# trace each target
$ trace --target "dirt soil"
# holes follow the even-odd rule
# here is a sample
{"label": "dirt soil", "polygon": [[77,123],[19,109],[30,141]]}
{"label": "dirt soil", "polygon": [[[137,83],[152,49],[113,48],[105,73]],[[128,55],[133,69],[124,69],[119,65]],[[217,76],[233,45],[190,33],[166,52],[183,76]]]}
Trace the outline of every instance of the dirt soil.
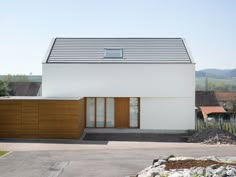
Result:
{"label": "dirt soil", "polygon": [[212,165],[229,165],[236,166],[236,163],[231,163],[219,162],[211,160],[179,160],[177,161],[168,161],[164,163],[166,165],[165,169],[167,170],[174,169],[181,169],[186,168],[188,169],[194,167],[206,167]]}

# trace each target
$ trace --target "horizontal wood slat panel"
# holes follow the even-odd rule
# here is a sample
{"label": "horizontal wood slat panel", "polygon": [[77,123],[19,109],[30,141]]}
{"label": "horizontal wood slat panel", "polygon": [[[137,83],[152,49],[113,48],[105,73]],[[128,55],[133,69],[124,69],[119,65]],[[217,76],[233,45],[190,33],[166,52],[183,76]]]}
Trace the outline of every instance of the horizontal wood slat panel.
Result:
{"label": "horizontal wood slat panel", "polygon": [[74,116],[78,115],[78,111],[80,110],[75,109],[77,110],[73,109],[69,110],[63,110],[67,108],[62,109],[61,107],[61,109],[51,110],[39,110],[39,115],[60,115],[64,114],[62,115],[74,115]]}
{"label": "horizontal wood slat panel", "polygon": [[12,121],[13,119],[13,121],[20,120],[20,116],[18,115],[10,115],[6,114],[4,115],[5,114],[0,114],[1,121],[2,119],[3,121],[6,120]]}
{"label": "horizontal wood slat panel", "polygon": [[84,99],[79,100],[0,100],[0,137],[31,138],[80,138],[83,132],[84,126]]}
{"label": "horizontal wood slat panel", "polygon": [[38,107],[22,107],[22,110],[21,108],[22,113],[37,113],[38,111]]}
{"label": "horizontal wood slat panel", "polygon": [[23,107],[37,107],[38,105],[38,101],[36,100],[32,100],[28,101],[24,100],[22,101],[21,102]]}
{"label": "horizontal wood slat panel", "polygon": [[7,123],[3,123],[0,125],[0,129],[2,130],[15,129],[13,131],[20,128],[20,127],[19,123],[11,123],[13,124]]}
{"label": "horizontal wood slat panel", "polygon": [[5,105],[0,105],[0,110],[19,110],[19,106],[21,105],[15,105],[7,104]]}
{"label": "horizontal wood slat panel", "polygon": [[21,127],[22,131],[28,129],[32,129],[33,130],[38,129],[38,125],[36,124],[31,124],[33,123],[29,124],[21,124]]}
{"label": "horizontal wood slat panel", "polygon": [[4,125],[4,126],[9,125],[18,125],[22,122],[19,120],[1,120],[1,124],[0,127]]}

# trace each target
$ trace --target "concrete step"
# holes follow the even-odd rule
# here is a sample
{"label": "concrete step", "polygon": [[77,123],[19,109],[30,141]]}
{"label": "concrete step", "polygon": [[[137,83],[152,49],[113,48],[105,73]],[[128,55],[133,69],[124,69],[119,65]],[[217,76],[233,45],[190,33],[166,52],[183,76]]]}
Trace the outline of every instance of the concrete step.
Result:
{"label": "concrete step", "polygon": [[152,142],[187,142],[188,138],[190,135],[186,133],[180,134],[166,134],[148,133],[86,133],[83,139],[84,140],[103,141],[133,141]]}

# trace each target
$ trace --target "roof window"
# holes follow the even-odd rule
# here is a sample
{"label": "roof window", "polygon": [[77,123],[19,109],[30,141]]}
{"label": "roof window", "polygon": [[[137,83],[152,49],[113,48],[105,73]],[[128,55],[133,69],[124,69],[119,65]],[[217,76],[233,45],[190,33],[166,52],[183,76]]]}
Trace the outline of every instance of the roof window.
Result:
{"label": "roof window", "polygon": [[104,51],[104,58],[123,58],[123,49],[121,48],[105,48]]}

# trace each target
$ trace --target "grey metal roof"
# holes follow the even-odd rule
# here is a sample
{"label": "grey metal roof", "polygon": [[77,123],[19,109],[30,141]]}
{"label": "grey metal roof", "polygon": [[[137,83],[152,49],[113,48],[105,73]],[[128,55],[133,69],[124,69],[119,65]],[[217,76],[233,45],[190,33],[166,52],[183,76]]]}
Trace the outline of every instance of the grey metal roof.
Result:
{"label": "grey metal roof", "polygon": [[[47,53],[45,63],[193,63],[191,56],[185,42],[182,38],[55,38],[52,43]],[[104,58],[104,48],[123,48],[123,58]]]}

